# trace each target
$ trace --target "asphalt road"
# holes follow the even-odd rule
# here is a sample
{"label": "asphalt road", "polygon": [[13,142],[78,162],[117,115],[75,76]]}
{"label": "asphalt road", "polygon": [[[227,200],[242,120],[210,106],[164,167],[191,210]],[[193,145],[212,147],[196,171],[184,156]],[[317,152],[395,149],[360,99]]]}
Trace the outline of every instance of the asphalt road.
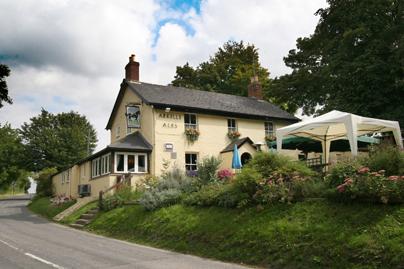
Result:
{"label": "asphalt road", "polygon": [[26,207],[28,201],[20,200],[2,200],[0,204],[0,269],[29,268],[109,268],[122,269],[127,268],[146,269],[153,269],[162,268],[166,269],[197,268],[221,269],[238,268],[247,268],[238,265],[219,262],[144,246],[108,238],[77,230],[47,221],[29,212]]}

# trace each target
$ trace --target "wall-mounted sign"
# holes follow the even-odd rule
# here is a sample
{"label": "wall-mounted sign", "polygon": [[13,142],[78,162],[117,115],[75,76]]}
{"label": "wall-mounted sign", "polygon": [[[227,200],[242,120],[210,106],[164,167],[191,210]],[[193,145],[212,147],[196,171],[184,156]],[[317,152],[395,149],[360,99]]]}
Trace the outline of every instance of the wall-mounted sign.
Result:
{"label": "wall-mounted sign", "polygon": [[127,127],[130,128],[140,128],[140,107],[138,106],[131,105],[126,107],[126,113]]}
{"label": "wall-mounted sign", "polygon": [[161,127],[166,128],[177,128],[178,127],[176,123],[163,123],[163,126]]}
{"label": "wall-mounted sign", "polygon": [[172,119],[177,120],[181,120],[181,114],[171,113],[159,113],[159,118]]}
{"label": "wall-mounted sign", "polygon": [[164,146],[165,151],[168,152],[172,152],[173,150],[173,144],[171,143],[165,143]]}

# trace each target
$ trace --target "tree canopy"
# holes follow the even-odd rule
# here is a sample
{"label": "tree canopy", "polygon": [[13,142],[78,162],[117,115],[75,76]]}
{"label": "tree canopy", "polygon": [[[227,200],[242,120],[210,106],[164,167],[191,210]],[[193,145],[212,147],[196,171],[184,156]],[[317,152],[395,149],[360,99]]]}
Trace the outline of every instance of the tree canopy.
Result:
{"label": "tree canopy", "polygon": [[10,70],[7,65],[0,64],[0,108],[3,107],[3,102],[9,103],[10,104],[12,103],[12,99],[9,97],[7,84],[5,78],[9,76],[10,74]]}
{"label": "tree canopy", "polygon": [[207,61],[203,62],[194,68],[187,63],[182,66],[177,66],[176,70],[176,74],[172,83],[175,86],[180,86],[202,90],[243,96],[247,96],[247,91],[250,80],[254,75],[258,76],[265,92],[268,87],[270,82],[268,69],[262,67],[259,62],[258,49],[252,44],[246,44],[242,41],[238,42],[232,41],[228,41]]}
{"label": "tree canopy", "polygon": [[402,0],[371,0],[367,1],[355,0],[350,1],[328,0],[329,7],[316,11],[320,19],[313,34],[309,37],[297,39],[297,49],[292,49],[284,60],[286,65],[293,69],[291,73],[275,79],[271,85],[271,92],[280,101],[287,102],[292,113],[297,107],[302,107],[305,114],[316,114],[325,112],[335,109],[366,116],[397,120],[404,126],[404,15],[403,10],[404,6]]}
{"label": "tree canopy", "polygon": [[19,136],[17,130],[11,128],[10,124],[6,124],[2,126],[0,124],[0,190],[7,190],[12,182],[16,182],[19,189],[22,189],[28,182],[27,178],[28,174],[23,168],[24,164],[22,160],[24,156],[24,149]]}
{"label": "tree canopy", "polygon": [[72,111],[67,113],[53,114],[43,109],[40,114],[35,117],[31,118],[29,123],[23,123],[20,131],[26,151],[27,166],[34,171],[38,171],[48,167],[55,167],[59,169],[69,166],[92,153],[96,146],[97,139],[95,129],[89,122],[86,117]]}

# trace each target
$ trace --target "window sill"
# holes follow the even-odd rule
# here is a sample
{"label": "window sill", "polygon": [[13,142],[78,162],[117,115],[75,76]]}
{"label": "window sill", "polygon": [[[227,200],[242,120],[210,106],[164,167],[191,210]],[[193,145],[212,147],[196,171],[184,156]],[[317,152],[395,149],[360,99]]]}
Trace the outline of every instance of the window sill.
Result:
{"label": "window sill", "polygon": [[112,173],[107,173],[105,174],[104,174],[90,178],[89,181],[97,179],[111,174]]}

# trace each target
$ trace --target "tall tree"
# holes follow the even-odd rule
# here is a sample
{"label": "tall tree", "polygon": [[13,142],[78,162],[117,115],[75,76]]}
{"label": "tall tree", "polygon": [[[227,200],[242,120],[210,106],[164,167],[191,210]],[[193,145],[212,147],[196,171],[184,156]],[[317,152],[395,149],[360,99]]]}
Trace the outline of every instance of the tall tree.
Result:
{"label": "tall tree", "polygon": [[30,123],[24,123],[21,128],[20,132],[26,149],[26,154],[30,169],[34,171],[38,171],[48,167],[64,168],[87,156],[92,153],[96,146],[97,139],[95,129],[89,122],[86,117],[72,111],[67,113],[54,114],[42,109],[41,114],[30,119]]}
{"label": "tall tree", "polygon": [[297,49],[290,50],[288,56],[284,58],[286,65],[293,69],[292,73],[280,77],[274,80],[271,86],[271,92],[282,101],[287,102],[292,110],[298,107],[302,107],[305,114],[317,114],[336,109],[361,115],[388,119],[399,120],[404,126],[404,17],[402,0],[370,0],[366,1],[358,0],[328,0],[329,7],[316,11],[320,18],[314,33],[310,37],[297,39]]}
{"label": "tall tree", "polygon": [[3,103],[1,102],[5,102],[11,104],[12,104],[12,100],[9,96],[8,93],[8,89],[7,84],[5,78],[9,76],[10,74],[10,70],[7,65],[0,64],[0,108],[3,107]]}
{"label": "tall tree", "polygon": [[27,174],[23,167],[25,165],[22,161],[24,154],[24,149],[19,136],[17,130],[13,129],[8,123],[2,126],[0,124],[0,190],[10,189],[9,188],[12,182],[15,182],[19,185],[25,185],[27,182]]}
{"label": "tall tree", "polygon": [[268,70],[260,65],[259,60],[258,49],[252,44],[246,44],[242,41],[238,42],[232,41],[227,41],[208,61],[200,63],[195,69],[187,63],[182,66],[177,66],[176,74],[172,83],[175,86],[181,86],[203,90],[243,96],[247,96],[247,89],[252,76],[257,75],[265,91],[268,87],[270,82]]}

